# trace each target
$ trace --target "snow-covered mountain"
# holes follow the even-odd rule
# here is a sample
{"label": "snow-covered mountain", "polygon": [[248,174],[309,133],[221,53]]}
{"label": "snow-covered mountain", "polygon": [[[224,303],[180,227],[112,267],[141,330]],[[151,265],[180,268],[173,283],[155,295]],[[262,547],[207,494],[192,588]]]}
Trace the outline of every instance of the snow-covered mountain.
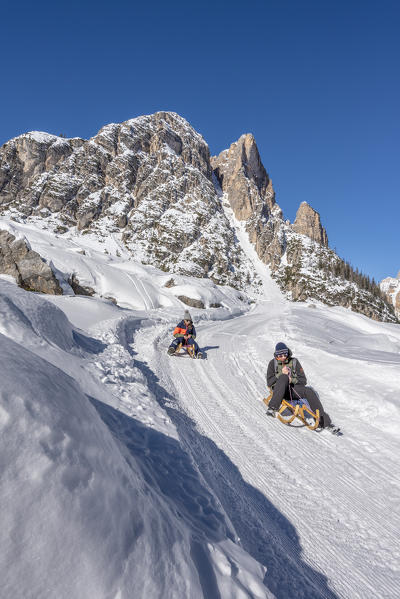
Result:
{"label": "snow-covered mountain", "polygon": [[226,219],[214,186],[208,146],[203,139],[184,119],[173,113],[162,113],[136,118],[121,124],[111,124],[102,128],[97,135],[88,141],[81,139],[65,139],[42,133],[35,132],[20,136],[5,144],[0,151],[0,200],[4,212],[17,218],[42,219],[47,226],[60,233],[72,228],[83,234],[92,234],[103,241],[112,233],[117,234],[136,260],[159,267],[166,271],[202,277],[207,276],[217,283],[243,287],[251,281],[253,275]]}
{"label": "snow-covered mountain", "polygon": [[[17,599],[246,599],[306,597],[310,599],[395,599],[400,584],[399,502],[400,330],[397,324],[377,322],[342,307],[287,301],[249,240],[245,223],[235,219],[232,208],[224,208],[227,220],[261,284],[256,302],[249,305],[243,292],[199,278],[164,271],[132,260],[130,252],[111,235],[104,241],[89,234],[78,237],[72,230],[60,235],[38,223],[2,219],[1,228],[51,263],[64,294],[43,296],[20,289],[9,275],[0,276],[0,433],[0,500],[2,515],[0,542],[2,596]],[[276,342],[283,340],[292,348],[334,422],[342,426],[342,437],[309,431],[300,426],[287,427],[264,415],[265,372]],[[181,295],[200,299],[206,308],[190,308],[205,361],[166,355],[174,325],[183,314]],[[82,284],[95,290],[94,297],[75,296],[67,277],[78,272]]]}
{"label": "snow-covered mountain", "polygon": [[160,112],[155,114],[105,126],[90,140],[64,138],[33,131],[9,141],[0,150],[0,204],[2,214],[20,221],[36,222],[60,235],[72,232],[79,238],[85,234],[106,243],[111,235],[134,259],[172,273],[208,278],[218,284],[227,284],[256,296],[260,281],[241,246],[226,208],[231,208],[236,219],[243,222],[261,260],[269,266],[281,289],[294,301],[317,299],[331,305],[341,305],[379,320],[396,322],[392,304],[386,300],[376,284],[356,271],[329,249],[327,235],[318,215],[306,202],[301,202],[294,224],[284,220],[282,209],[276,204],[272,183],[262,163],[253,136],[245,135],[217,157],[211,157],[206,142],[184,119],[175,113]]}

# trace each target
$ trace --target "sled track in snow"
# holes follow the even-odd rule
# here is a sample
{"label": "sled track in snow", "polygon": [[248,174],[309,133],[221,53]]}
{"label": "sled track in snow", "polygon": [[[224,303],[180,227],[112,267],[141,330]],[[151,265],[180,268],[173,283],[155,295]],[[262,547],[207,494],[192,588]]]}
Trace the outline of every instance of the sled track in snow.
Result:
{"label": "sled track in snow", "polygon": [[[260,459],[257,448],[251,448],[248,431],[233,409],[229,409],[229,416],[221,425],[221,415],[226,415],[226,399],[229,389],[209,361],[170,358],[165,355],[166,337],[158,334],[151,363],[164,389],[177,399],[176,409],[187,415],[192,426],[187,425],[187,419],[179,419],[178,430],[182,442],[193,458],[203,476],[233,523],[241,538],[243,547],[260,562],[267,565],[269,574],[268,585],[277,597],[306,596],[312,598],[335,597],[328,587],[324,576],[302,561],[301,551],[296,532],[292,525],[268,500],[262,492],[263,481],[252,481],[254,474],[252,468],[243,466],[243,456]],[[210,383],[210,375],[219,392],[213,394],[211,403],[205,401]],[[282,560],[291,564],[290,574],[280,566]],[[141,335],[139,345],[151,346],[150,342]],[[215,402],[218,408],[212,407]]]}
{"label": "sled track in snow", "polygon": [[[266,364],[246,336],[235,332],[235,321],[231,320],[223,323],[207,323],[201,330],[201,345],[213,347],[205,361],[171,358],[165,355],[169,331],[163,331],[154,341],[154,331],[150,329],[141,334],[140,345],[145,345],[148,363],[170,395],[176,398],[175,408],[188,416],[193,429],[179,430],[180,437],[237,530],[244,548],[269,568],[266,580],[270,589],[279,597],[350,597],[375,598],[377,587],[385,597],[396,597],[395,587],[384,574],[380,575],[379,564],[388,559],[386,547],[395,542],[393,525],[376,505],[365,500],[367,489],[375,485],[378,471],[373,468],[373,462],[365,460],[365,446],[360,447],[350,435],[338,438],[326,433],[313,433],[302,427],[288,427],[267,417],[262,400]],[[376,570],[372,579],[367,566],[354,568],[349,576],[352,547],[365,547],[365,565],[370,559],[370,547],[374,547]],[[382,469],[388,477],[391,470],[390,448],[378,438],[368,438],[369,456],[378,451],[388,455],[388,464]],[[331,534],[343,547],[343,553],[338,557],[337,544],[331,547],[328,539]],[[290,562],[290,577],[279,563],[279,559]],[[335,462],[335,475],[329,476],[329,466]],[[371,521],[377,525],[382,540],[377,539],[377,533]],[[235,343],[240,339],[240,351],[235,350]],[[336,593],[330,587],[333,581]]]}

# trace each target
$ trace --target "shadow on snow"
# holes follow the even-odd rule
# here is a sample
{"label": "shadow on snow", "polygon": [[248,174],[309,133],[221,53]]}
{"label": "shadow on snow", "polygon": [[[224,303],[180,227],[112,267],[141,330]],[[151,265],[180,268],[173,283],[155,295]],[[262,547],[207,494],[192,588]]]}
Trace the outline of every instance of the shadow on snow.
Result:
{"label": "shadow on snow", "polygon": [[[235,465],[215,443],[197,430],[195,422],[182,411],[176,399],[162,387],[157,376],[144,362],[140,361],[130,345],[126,342],[125,346],[134,358],[134,365],[145,375],[149,389],[166,412],[175,426],[181,443],[106,405],[91,399],[103,420],[119,440],[123,442],[141,466],[145,477],[156,483],[161,492],[173,501],[179,514],[191,528],[193,541],[191,551],[192,560],[196,565],[204,596],[208,599],[221,599],[208,553],[206,542],[217,542],[226,538],[235,539],[236,535],[226,523],[216,501],[202,481],[202,477],[218,500],[240,538],[240,544],[253,558],[268,568],[263,583],[278,599],[337,599],[337,595],[329,588],[327,577],[304,562],[301,557],[302,550],[296,528],[260,491],[246,482]],[[125,329],[126,340],[130,332]]]}

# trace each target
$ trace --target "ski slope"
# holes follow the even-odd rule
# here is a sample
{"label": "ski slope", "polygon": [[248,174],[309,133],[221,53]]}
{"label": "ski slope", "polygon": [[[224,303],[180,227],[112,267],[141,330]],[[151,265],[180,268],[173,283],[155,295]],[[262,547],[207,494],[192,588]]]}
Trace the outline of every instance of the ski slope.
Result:
{"label": "ski slope", "polygon": [[[2,297],[1,312],[2,388],[0,410],[2,470],[0,496],[5,524],[2,529],[0,570],[8,597],[124,599],[130,597],[213,598],[394,598],[398,596],[400,544],[399,539],[400,326],[376,322],[341,308],[329,308],[319,304],[293,304],[284,299],[236,222],[237,234],[262,281],[262,293],[250,307],[233,290],[216,288],[207,282],[177,277],[177,287],[164,288],[168,275],[115,256],[110,245],[106,256],[91,240],[56,238],[37,228],[6,222],[2,224],[27,237],[33,248],[53,262],[68,295],[50,298],[24,292],[8,281],[0,281]],[[289,427],[265,416],[266,370],[276,342],[284,340],[303,365],[309,382],[319,393],[325,409],[344,432],[342,437],[308,430],[296,423]],[[218,301],[224,308],[191,310],[206,360],[166,356],[174,324],[182,317],[184,307],[175,297],[182,288],[209,303]],[[97,297],[73,297],[63,274],[77,271],[81,282],[95,286]],[[119,307],[104,298],[112,294]]]}

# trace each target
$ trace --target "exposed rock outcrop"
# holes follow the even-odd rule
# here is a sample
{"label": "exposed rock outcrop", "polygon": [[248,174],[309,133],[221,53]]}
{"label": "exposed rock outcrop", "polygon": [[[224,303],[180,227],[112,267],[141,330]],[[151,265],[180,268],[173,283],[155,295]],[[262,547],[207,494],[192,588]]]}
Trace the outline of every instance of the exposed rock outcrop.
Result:
{"label": "exposed rock outcrop", "polygon": [[254,137],[250,134],[241,135],[239,140],[231,145],[229,149],[224,151],[217,157],[211,158],[211,163],[223,191],[228,193],[228,200],[238,220],[248,220],[256,213],[262,211],[270,213],[275,203],[275,196],[271,181],[261,161],[259,153]]}
{"label": "exposed rock outcrop", "polygon": [[300,205],[297,212],[295,221],[292,228],[295,232],[306,236],[324,247],[328,247],[328,238],[325,229],[322,227],[319,213],[314,210],[308,203],[304,201]]}
{"label": "exposed rock outcrop", "polygon": [[200,300],[192,298],[187,297],[189,296],[180,295],[176,297],[183,303],[192,307],[198,308],[200,309],[204,309],[205,307],[204,303]]}
{"label": "exposed rock outcrop", "polygon": [[81,284],[75,273],[73,273],[70,278],[68,282],[71,287],[76,295],[92,296],[95,294],[95,290],[92,287],[88,286],[81,285]]}
{"label": "exposed rock outcrop", "polygon": [[0,272],[14,277],[19,285],[28,290],[40,292],[53,295],[62,295],[62,290],[59,283],[49,265],[42,259],[38,253],[30,249],[24,240],[18,239],[7,231],[1,229],[0,234]]}
{"label": "exposed rock outcrop", "polygon": [[215,174],[223,192],[227,198],[236,218],[241,221],[246,221],[246,227],[250,240],[254,245],[260,258],[273,269],[279,265],[285,248],[284,242],[277,241],[279,237],[279,232],[283,223],[283,215],[281,209],[275,202],[275,194],[271,180],[262,164],[257,146],[254,137],[250,134],[245,134],[227,150],[211,159]]}

